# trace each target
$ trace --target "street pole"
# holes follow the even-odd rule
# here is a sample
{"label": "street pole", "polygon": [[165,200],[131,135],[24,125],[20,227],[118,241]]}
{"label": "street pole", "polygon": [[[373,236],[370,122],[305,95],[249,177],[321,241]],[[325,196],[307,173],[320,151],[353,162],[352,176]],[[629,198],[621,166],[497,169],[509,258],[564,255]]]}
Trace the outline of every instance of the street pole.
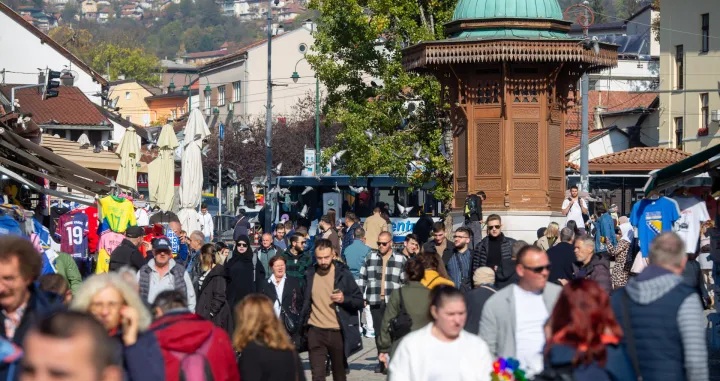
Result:
{"label": "street pole", "polygon": [[223,139],[222,138],[222,134],[219,133],[218,138],[218,186],[217,190],[218,208],[218,216],[222,216],[222,153],[223,147],[222,143]]}
{"label": "street pole", "polygon": [[[589,191],[589,180],[588,159],[589,155],[588,138],[588,115],[589,109],[588,101],[589,81],[587,71],[585,71],[582,76],[581,82],[582,102],[581,112],[582,114],[581,119],[582,123],[581,132],[581,145],[580,166],[581,190],[587,192]],[[588,40],[588,26],[584,26],[584,38]],[[587,19],[587,10],[585,10],[586,21]]]}
{"label": "street pole", "polygon": [[316,82],[316,100],[315,98],[316,106],[315,114],[316,124],[315,132],[316,134],[316,144],[315,146],[316,150],[315,167],[316,176],[320,176],[320,114],[319,88],[319,78],[317,73],[315,74]]}
{"label": "street pole", "polygon": [[271,61],[272,49],[272,4],[273,0],[268,0],[267,19],[267,45],[268,49],[267,56],[267,93],[266,116],[266,140],[265,144],[266,150],[266,182],[264,200],[265,198],[265,211],[264,232],[270,232],[272,221],[272,204],[270,198],[269,191],[271,186],[272,168],[272,147],[271,143],[272,131],[272,91],[273,87],[271,69],[272,65]]}

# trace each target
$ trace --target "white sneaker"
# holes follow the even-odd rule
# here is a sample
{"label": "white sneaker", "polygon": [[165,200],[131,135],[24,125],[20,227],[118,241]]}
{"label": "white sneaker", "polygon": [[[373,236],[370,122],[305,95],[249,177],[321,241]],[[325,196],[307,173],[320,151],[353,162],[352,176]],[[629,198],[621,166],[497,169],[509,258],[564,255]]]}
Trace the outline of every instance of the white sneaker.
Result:
{"label": "white sneaker", "polygon": [[373,332],[367,332],[365,336],[367,338],[375,338],[375,333]]}

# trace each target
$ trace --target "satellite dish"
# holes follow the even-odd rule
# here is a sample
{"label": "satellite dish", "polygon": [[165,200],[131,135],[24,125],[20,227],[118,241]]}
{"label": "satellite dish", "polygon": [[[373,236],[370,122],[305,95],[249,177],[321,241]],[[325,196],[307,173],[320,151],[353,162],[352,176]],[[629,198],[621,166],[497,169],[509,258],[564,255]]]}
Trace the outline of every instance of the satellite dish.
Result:
{"label": "satellite dish", "polygon": [[117,107],[117,104],[119,100],[119,96],[117,97],[116,97],[111,101],[110,108],[114,108],[113,109]]}

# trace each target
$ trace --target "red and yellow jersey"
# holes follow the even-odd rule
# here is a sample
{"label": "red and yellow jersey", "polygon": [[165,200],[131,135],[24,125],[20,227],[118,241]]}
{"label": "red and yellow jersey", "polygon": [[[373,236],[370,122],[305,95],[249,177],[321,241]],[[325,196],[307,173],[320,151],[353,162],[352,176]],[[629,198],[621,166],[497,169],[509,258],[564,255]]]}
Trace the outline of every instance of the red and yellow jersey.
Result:
{"label": "red and yellow jersey", "polygon": [[106,224],[113,231],[119,233],[124,233],[128,226],[133,226],[137,225],[133,203],[128,200],[112,196],[108,196],[100,200],[102,219],[104,224]]}

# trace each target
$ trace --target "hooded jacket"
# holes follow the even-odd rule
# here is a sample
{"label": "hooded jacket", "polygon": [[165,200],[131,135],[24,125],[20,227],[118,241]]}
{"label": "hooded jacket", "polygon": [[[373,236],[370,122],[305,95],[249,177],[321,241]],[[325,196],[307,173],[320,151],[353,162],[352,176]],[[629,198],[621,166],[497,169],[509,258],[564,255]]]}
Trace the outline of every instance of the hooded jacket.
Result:
{"label": "hooded jacket", "polygon": [[[613,311],[625,334],[625,341],[631,333],[635,339],[641,374],[645,380],[672,380],[705,381],[709,379],[706,337],[706,322],[699,296],[688,286],[684,284],[682,277],[656,265],[650,265],[639,275],[629,280],[626,286],[613,294],[611,300]],[[624,297],[627,305],[627,313],[630,321],[626,323],[623,301]]]}
{"label": "hooded jacket", "polygon": [[228,280],[225,276],[225,268],[221,265],[216,265],[208,273],[199,289],[197,298],[196,313],[201,316],[211,321],[217,326],[224,329],[227,332],[232,332],[232,317],[231,310],[227,301],[226,292]]}
{"label": "hooded jacket", "polygon": [[226,292],[229,305],[231,310],[234,306],[248,294],[256,293],[260,293],[266,279],[265,275],[265,271],[262,265],[257,259],[253,253],[248,236],[241,236],[236,242],[242,242],[246,243],[248,247],[246,252],[242,254],[237,251],[237,245],[231,257],[225,265],[225,275],[229,280],[228,286]]}
{"label": "hooded jacket", "polygon": [[179,380],[179,373],[181,366],[180,358],[200,351],[204,344],[209,344],[205,357],[212,371],[213,379],[218,380],[236,381],[240,380],[234,351],[228,333],[198,315],[183,309],[169,312],[151,324],[150,331],[155,333],[163,357],[165,366],[165,380]]}
{"label": "hooded jacket", "polygon": [[583,279],[590,279],[598,283],[601,288],[609,294],[612,293],[612,282],[609,267],[609,263],[607,259],[602,258],[598,255],[594,255],[586,267],[578,263],[573,263],[573,275],[575,279],[579,278],[578,274],[583,267],[587,270]]}
{"label": "hooded jacket", "polygon": [[[362,349],[362,339],[360,335],[359,326],[360,322],[358,312],[364,308],[364,302],[362,292],[356,283],[353,276],[347,266],[340,262],[334,261],[335,269],[334,289],[340,289],[344,295],[344,302],[340,304],[335,304],[335,310],[342,334],[345,354],[348,357]],[[305,296],[301,316],[302,325],[307,326],[312,306],[312,293],[314,277],[318,265],[307,268],[306,277]]]}

